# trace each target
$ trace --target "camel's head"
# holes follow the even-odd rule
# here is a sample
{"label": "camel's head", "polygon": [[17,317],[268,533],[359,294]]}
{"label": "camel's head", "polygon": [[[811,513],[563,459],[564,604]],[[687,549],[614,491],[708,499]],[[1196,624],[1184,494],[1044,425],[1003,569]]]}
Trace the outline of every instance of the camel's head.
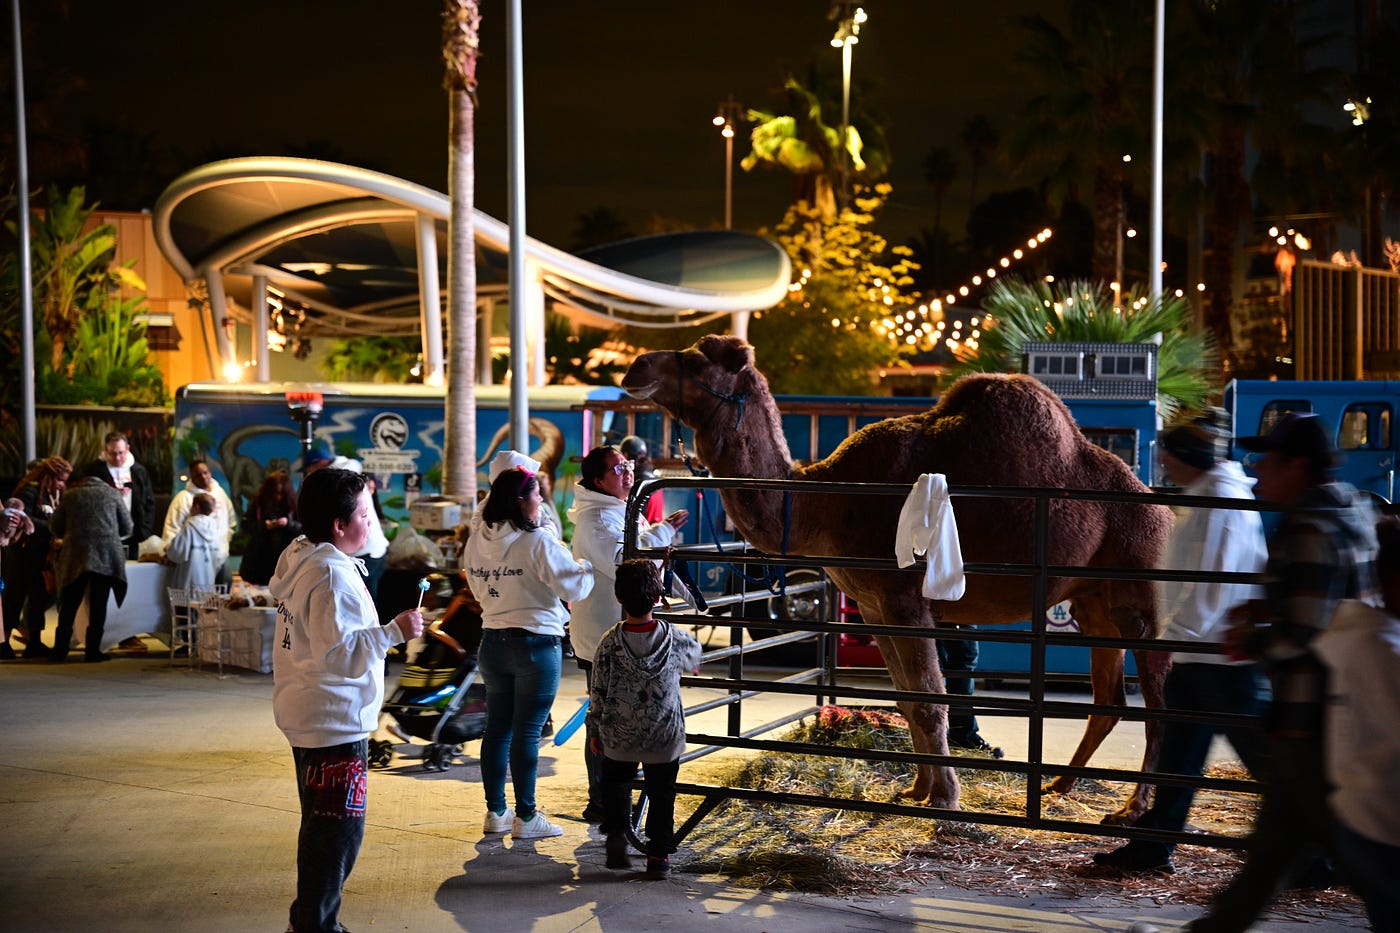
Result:
{"label": "camel's head", "polygon": [[762,378],[753,368],[753,348],[737,336],[708,335],[686,350],[677,351],[655,351],[638,356],[624,375],[621,386],[631,397],[642,399],[650,399],[687,424],[700,413],[710,411],[719,399],[749,391]]}

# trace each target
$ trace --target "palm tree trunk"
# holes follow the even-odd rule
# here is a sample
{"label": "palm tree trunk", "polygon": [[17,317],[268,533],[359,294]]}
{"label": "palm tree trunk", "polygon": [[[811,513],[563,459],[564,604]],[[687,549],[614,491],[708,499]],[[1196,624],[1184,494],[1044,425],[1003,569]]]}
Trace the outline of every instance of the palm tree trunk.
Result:
{"label": "palm tree trunk", "polygon": [[1113,280],[1117,274],[1117,254],[1123,189],[1122,171],[1110,162],[1095,168],[1093,184],[1093,246],[1091,264],[1091,278],[1105,282]]}
{"label": "palm tree trunk", "polygon": [[1220,134],[1212,152],[1208,190],[1212,193],[1207,216],[1207,248],[1203,264],[1204,281],[1209,299],[1204,315],[1207,328],[1212,332],[1228,369],[1234,369],[1235,355],[1232,317],[1237,245],[1242,220],[1248,215],[1249,191],[1243,172],[1245,153],[1244,130],[1236,126],[1227,126]]}
{"label": "palm tree trunk", "polygon": [[475,372],[476,356],[476,278],[474,232],[474,143],[475,73],[479,43],[480,12],[476,0],[445,0],[443,46],[449,102],[449,194],[451,205],[448,254],[447,387],[443,477],[443,493],[461,503],[475,503],[477,485]]}

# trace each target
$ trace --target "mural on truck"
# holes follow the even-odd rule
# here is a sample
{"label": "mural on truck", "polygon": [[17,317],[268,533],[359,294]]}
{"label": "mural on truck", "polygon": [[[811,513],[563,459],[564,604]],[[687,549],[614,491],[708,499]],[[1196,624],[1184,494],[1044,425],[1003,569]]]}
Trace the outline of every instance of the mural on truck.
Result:
{"label": "mural on truck", "polygon": [[[380,503],[389,519],[406,523],[414,500],[441,493],[445,424],[442,390],[423,386],[320,385],[324,408],[311,427],[315,443],[336,455],[357,460],[378,482]],[[196,383],[177,392],[175,411],[176,490],[183,487],[190,461],[202,456],[243,515],[267,473],[287,470],[299,484],[298,464],[302,451],[301,426],[291,418],[285,398],[286,385],[272,384],[245,387]],[[595,413],[579,409],[585,402],[614,399],[622,394],[616,389],[581,387],[545,387],[531,390],[530,453],[556,481],[556,506],[562,514],[567,505],[577,461],[585,452]],[[496,452],[509,446],[508,399],[505,387],[481,387],[477,401],[478,479],[481,489],[487,488],[486,466]]]}

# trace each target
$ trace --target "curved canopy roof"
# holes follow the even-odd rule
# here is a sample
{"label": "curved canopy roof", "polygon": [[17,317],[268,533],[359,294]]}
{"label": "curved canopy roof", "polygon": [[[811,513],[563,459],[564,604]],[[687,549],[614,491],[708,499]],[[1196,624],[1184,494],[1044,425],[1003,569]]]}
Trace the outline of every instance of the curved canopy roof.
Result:
{"label": "curved canopy roof", "polygon": [[[304,333],[409,335],[419,331],[419,218],[425,218],[435,235],[439,280],[445,280],[448,196],[394,177],[346,165],[296,158],[254,157],[214,162],[182,175],[161,194],[154,211],[155,238],[164,255],[186,279],[219,272],[227,290],[246,308],[253,275],[266,275],[269,284],[309,309]],[[790,279],[790,263],[778,244],[754,235],[730,231],[705,231],[639,238],[589,251],[584,259],[527,237],[527,258],[537,269],[553,309],[604,327],[620,323],[656,326],[699,323],[722,314],[768,308],[784,298]],[[478,294],[505,293],[509,231],[504,223],[475,211]]]}

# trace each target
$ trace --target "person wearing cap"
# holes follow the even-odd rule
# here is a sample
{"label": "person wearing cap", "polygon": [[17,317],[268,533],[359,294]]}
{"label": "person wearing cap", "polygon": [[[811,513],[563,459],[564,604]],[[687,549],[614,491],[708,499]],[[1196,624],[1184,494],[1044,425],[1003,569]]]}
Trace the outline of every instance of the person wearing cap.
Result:
{"label": "person wearing cap", "polygon": [[[1219,573],[1259,573],[1264,569],[1267,553],[1261,518],[1257,511],[1222,507],[1180,507],[1163,559],[1162,569]],[[1176,651],[1164,686],[1167,709],[1259,717],[1268,703],[1268,685],[1258,665],[1208,651]],[[1225,413],[1217,409],[1165,433],[1160,440],[1161,462],[1167,478],[1187,496],[1252,500],[1255,480],[1245,475],[1239,463],[1226,459]],[[1158,590],[1162,640],[1212,643],[1225,640],[1231,608],[1261,594],[1257,585],[1200,581],[1161,581]],[[1254,725],[1218,725],[1167,721],[1155,771],[1200,777],[1215,735],[1223,732],[1252,774],[1262,776],[1266,754],[1263,732]],[[1093,855],[1097,864],[1126,871],[1170,871],[1174,844],[1150,840],[1133,840],[1117,849]],[[1196,789],[1182,786],[1158,785],[1152,807],[1134,824],[1138,827],[1177,831],[1184,829]]]}
{"label": "person wearing cap", "polygon": [[334,458],[327,449],[317,446],[313,446],[305,452],[299,462],[298,469],[302,473],[303,481],[317,470],[331,465]]}
{"label": "person wearing cap", "polygon": [[1328,687],[1325,667],[1314,651],[1315,637],[1325,630],[1343,598],[1380,606],[1374,568],[1377,552],[1374,509],[1353,487],[1331,476],[1339,457],[1322,422],[1313,415],[1291,412],[1284,415],[1267,434],[1237,439],[1243,449],[1263,455],[1254,467],[1257,498],[1284,508],[1280,524],[1269,538],[1264,599],[1251,600],[1232,611],[1227,642],[1236,655],[1262,662],[1269,675],[1273,697],[1265,718],[1270,758],[1264,777],[1261,808],[1248,843],[1246,862],[1228,887],[1215,898],[1208,914],[1187,925],[1195,933],[1241,933],[1249,928],[1279,889],[1302,878],[1306,870],[1314,874],[1332,833],[1324,759],[1323,726]]}
{"label": "person wearing cap", "polygon": [[[336,456],[323,466],[330,468],[345,470],[365,476],[365,482],[371,498],[371,507],[368,518],[369,526],[365,547],[351,555],[364,563],[365,583],[372,600],[377,601],[378,589],[385,570],[389,541],[382,528],[383,515],[377,496],[377,482],[372,475],[365,475],[360,461],[342,456]],[[312,470],[313,474],[321,466],[316,466]]]}
{"label": "person wearing cap", "polygon": [[[656,476],[646,442],[638,436],[629,435],[620,442],[619,449],[624,457],[634,462],[635,482],[639,484]],[[662,521],[664,517],[664,497],[661,491],[656,491],[649,496],[642,512],[647,521],[651,523]]]}

